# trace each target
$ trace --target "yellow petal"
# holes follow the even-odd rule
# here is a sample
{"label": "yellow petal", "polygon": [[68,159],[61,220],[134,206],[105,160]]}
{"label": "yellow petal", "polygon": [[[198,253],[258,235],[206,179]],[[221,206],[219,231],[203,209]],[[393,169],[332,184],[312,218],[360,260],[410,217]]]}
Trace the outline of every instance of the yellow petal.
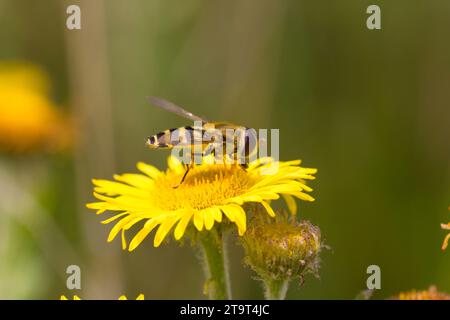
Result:
{"label": "yellow petal", "polygon": [[212,210],[208,209],[205,209],[203,210],[204,220],[206,230],[211,230],[214,224],[214,213]]}
{"label": "yellow petal", "polygon": [[210,210],[213,214],[213,216],[215,220],[216,221],[220,223],[222,220],[222,212],[219,208],[215,207],[211,207],[213,208],[210,208]]}
{"label": "yellow petal", "polygon": [[117,222],[111,230],[108,237],[107,241],[110,242],[116,237],[119,232],[124,226],[128,222],[134,218],[134,217],[129,215],[129,216],[126,217]]}
{"label": "yellow petal", "polygon": [[170,230],[177,221],[179,219],[178,216],[174,215],[173,217],[166,217],[159,227],[155,235],[154,240],[154,247],[158,247],[164,239]]}
{"label": "yellow petal", "polygon": [[236,206],[235,209],[236,224],[238,225],[238,232],[241,237],[245,232],[246,230],[246,214],[244,210],[240,206]]}
{"label": "yellow petal", "polygon": [[198,211],[200,210],[196,211],[195,210],[194,217],[194,224],[196,228],[200,231],[202,231],[203,227],[203,216],[202,211]]}
{"label": "yellow petal", "polygon": [[147,236],[159,223],[160,222],[156,219],[151,219],[146,222],[144,226],[134,237],[131,242],[129,246],[129,251],[133,251]]}
{"label": "yellow petal", "polygon": [[104,213],[108,208],[107,209],[107,204],[104,202],[95,202],[93,203],[88,203],[87,202],[86,207],[90,209],[97,210],[96,213],[98,215]]}
{"label": "yellow petal", "polygon": [[133,219],[132,219],[126,223],[123,227],[124,230],[128,230],[137,223],[142,220],[152,218],[147,215],[143,214],[133,214]]}
{"label": "yellow petal", "polygon": [[268,216],[275,217],[275,213],[271,207],[267,202],[263,201],[264,202],[261,202],[264,207],[268,213],[270,215]]}
{"label": "yellow petal", "polygon": [[94,191],[94,196],[98,199],[104,201],[104,205],[103,209],[107,208],[106,209],[114,211],[130,211],[134,210],[136,211],[141,210],[139,211],[146,210],[155,210],[154,204],[148,201],[148,199],[130,196],[125,196],[111,197],[105,196]]}
{"label": "yellow petal", "polygon": [[122,250],[126,250],[127,246],[127,243],[125,235],[125,231],[123,228],[121,234]]}
{"label": "yellow petal", "polygon": [[190,212],[186,212],[181,218],[175,229],[174,234],[176,240],[179,240],[184,234],[186,228],[193,214],[192,211],[188,211]]}
{"label": "yellow petal", "polygon": [[139,170],[144,173],[151,178],[154,179],[158,178],[162,173],[161,171],[160,171],[156,168],[152,166],[142,162],[139,162],[137,165],[138,170]]}
{"label": "yellow petal", "polygon": [[238,232],[241,237],[245,232],[246,230],[246,215],[244,210],[238,205],[227,205],[220,208],[222,209],[222,210],[229,219],[230,221],[235,222],[238,228]]}
{"label": "yellow petal", "polygon": [[252,191],[248,194],[244,196],[246,200],[248,196],[249,197],[258,196],[260,200],[255,202],[259,202],[264,199],[265,200],[276,200],[280,197],[278,194],[269,192],[260,192],[257,190],[253,190],[255,191]]}
{"label": "yellow petal", "polygon": [[129,195],[141,197],[148,197],[148,191],[144,190],[119,182],[105,180],[101,180],[93,179],[93,183],[97,186],[94,189],[95,192],[105,194],[109,196],[120,195]]}
{"label": "yellow petal", "polygon": [[[304,173],[309,174],[315,174],[319,171],[315,168],[301,168]],[[313,178],[315,178],[314,176]]]}
{"label": "yellow petal", "polygon": [[178,174],[184,173],[185,169],[184,165],[181,162],[178,158],[173,156],[169,156],[168,161],[168,165],[169,169]]}
{"label": "yellow petal", "polygon": [[242,201],[243,202],[261,202],[263,199],[260,195],[252,194],[248,195],[245,195],[240,197],[240,198]]}
{"label": "yellow petal", "polygon": [[261,157],[254,161],[249,164],[247,170],[251,171],[260,168],[260,166],[266,165],[271,163],[275,160],[273,158],[269,157]]}
{"label": "yellow petal", "polygon": [[288,193],[302,200],[306,201],[310,201],[312,202],[316,200],[311,196],[305,193],[297,191],[298,192],[290,192]]}
{"label": "yellow petal", "polygon": [[295,200],[292,196],[287,194],[283,194],[283,197],[289,210],[292,215],[295,215],[297,212],[297,204]]}
{"label": "yellow petal", "polygon": [[123,182],[135,187],[148,190],[149,189],[151,189],[154,185],[154,181],[150,178],[147,176],[140,174],[127,174],[117,175],[118,174],[114,175],[114,179],[118,181]]}
{"label": "yellow petal", "polygon": [[228,208],[232,206],[230,205],[226,206],[222,206],[221,209],[222,211],[231,222],[235,222],[234,212],[232,210],[228,210],[230,209]]}
{"label": "yellow petal", "polygon": [[107,224],[120,218],[121,217],[122,217],[129,214],[128,212],[122,212],[124,213],[117,214],[109,218],[102,221],[100,222],[103,224]]}
{"label": "yellow petal", "polygon": [[280,166],[297,166],[301,164],[301,160],[299,159],[295,160],[287,161],[283,162],[279,162],[280,164]]}

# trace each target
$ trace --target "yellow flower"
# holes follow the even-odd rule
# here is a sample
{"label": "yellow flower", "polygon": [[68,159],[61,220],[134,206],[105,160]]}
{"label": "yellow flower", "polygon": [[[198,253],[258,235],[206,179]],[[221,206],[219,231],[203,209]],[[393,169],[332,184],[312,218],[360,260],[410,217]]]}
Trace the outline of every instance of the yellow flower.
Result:
{"label": "yellow flower", "polygon": [[[136,300],[144,300],[144,296],[145,295],[141,294],[137,296]],[[128,300],[126,296],[124,295],[123,295],[119,297],[118,300]],[[81,300],[80,296],[74,295],[72,300]],[[60,298],[60,300],[70,300],[64,295],[63,294]]]}
{"label": "yellow flower", "polygon": [[397,300],[450,300],[450,295],[446,293],[438,292],[436,287],[435,286],[431,286],[428,290],[424,290],[420,291],[414,290],[407,292],[403,292],[398,295],[393,297],[392,299]]}
{"label": "yellow flower", "polygon": [[102,223],[108,223],[119,220],[111,230],[108,241],[112,241],[120,231],[122,235],[122,247],[126,250],[125,232],[138,222],[145,221],[144,225],[134,237],[128,247],[129,251],[134,250],[147,236],[152,230],[159,226],[154,238],[154,246],[158,247],[174,226],[174,236],[177,241],[183,236],[191,220],[198,231],[211,230],[215,223],[221,223],[223,213],[230,222],[236,223],[239,235],[243,235],[246,230],[246,213],[243,208],[244,203],[260,203],[271,217],[276,215],[268,202],[283,196],[291,212],[296,212],[296,204],[293,197],[308,201],[315,201],[308,193],[313,190],[305,184],[305,179],[313,179],[317,169],[300,167],[300,160],[285,162],[279,162],[269,158],[260,159],[250,164],[246,170],[237,165],[213,164],[210,157],[205,157],[202,164],[196,165],[191,169],[184,182],[178,188],[174,188],[180,181],[185,171],[183,164],[171,155],[168,159],[168,168],[166,172],[162,172],[150,165],[141,162],[136,165],[143,174],[126,174],[113,176],[116,181],[102,180],[94,180],[94,196],[102,201],[88,204],[88,208],[96,210],[98,215],[108,210],[120,212]]}
{"label": "yellow flower", "polygon": [[[60,300],[68,300],[70,299],[65,296],[66,295],[61,295]],[[75,295],[74,295],[72,300],[81,300],[81,298],[79,296]]]}
{"label": "yellow flower", "polygon": [[[144,300],[144,296],[145,295],[141,294],[134,300]],[[128,300],[126,296],[125,295],[121,295],[123,296],[120,296],[118,300]]]}
{"label": "yellow flower", "polygon": [[49,97],[49,82],[44,72],[36,66],[24,63],[11,63],[1,62],[0,67],[0,151],[17,153],[40,149],[58,149],[65,148],[70,140],[71,133],[69,121],[61,114],[56,106]]}
{"label": "yellow flower", "polygon": [[0,87],[5,87],[7,86],[25,88],[44,95],[48,95],[50,91],[50,81],[44,70],[33,64],[21,61],[2,61],[0,64]]}

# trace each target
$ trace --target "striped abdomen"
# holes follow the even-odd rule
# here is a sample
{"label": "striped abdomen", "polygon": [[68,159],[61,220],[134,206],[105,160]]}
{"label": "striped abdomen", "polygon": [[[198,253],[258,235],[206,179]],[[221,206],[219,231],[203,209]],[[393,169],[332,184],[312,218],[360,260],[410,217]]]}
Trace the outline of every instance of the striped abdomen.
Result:
{"label": "striped abdomen", "polygon": [[[190,126],[184,126],[186,127],[175,128],[169,129],[147,138],[146,145],[152,148],[172,148],[178,146],[188,146],[192,145],[194,134],[194,128]],[[203,137],[204,130],[202,127],[201,131],[199,130]]]}

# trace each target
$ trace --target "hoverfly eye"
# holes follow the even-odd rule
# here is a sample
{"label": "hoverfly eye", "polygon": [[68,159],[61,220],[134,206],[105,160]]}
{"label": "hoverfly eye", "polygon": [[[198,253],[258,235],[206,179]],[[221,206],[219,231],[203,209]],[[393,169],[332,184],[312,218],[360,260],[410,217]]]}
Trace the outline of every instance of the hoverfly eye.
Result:
{"label": "hoverfly eye", "polygon": [[149,137],[147,141],[148,141],[148,144],[153,145],[155,144],[155,138],[156,137],[152,136],[150,137]]}

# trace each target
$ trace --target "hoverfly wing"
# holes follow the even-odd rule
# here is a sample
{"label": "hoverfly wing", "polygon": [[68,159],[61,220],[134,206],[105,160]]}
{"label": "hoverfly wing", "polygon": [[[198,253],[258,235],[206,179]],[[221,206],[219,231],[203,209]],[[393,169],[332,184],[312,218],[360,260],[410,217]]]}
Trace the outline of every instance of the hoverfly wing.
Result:
{"label": "hoverfly wing", "polygon": [[178,106],[171,102],[163,99],[162,98],[154,97],[153,96],[148,98],[150,103],[158,107],[178,115],[193,121],[199,121],[206,122],[208,121],[186,110],[179,106]]}

